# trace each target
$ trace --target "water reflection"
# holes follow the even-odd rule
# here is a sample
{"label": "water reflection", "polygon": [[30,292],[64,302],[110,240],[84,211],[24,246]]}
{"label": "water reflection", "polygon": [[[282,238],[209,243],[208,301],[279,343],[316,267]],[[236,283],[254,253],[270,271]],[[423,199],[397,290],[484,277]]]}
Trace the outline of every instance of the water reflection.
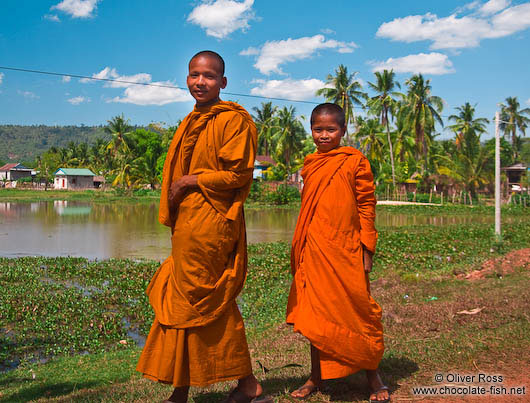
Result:
{"label": "water reflection", "polygon": [[[81,256],[91,258],[147,258],[163,261],[171,252],[169,229],[158,223],[158,203],[144,204],[112,203],[93,203],[64,201],[30,203],[0,202],[0,256],[10,257],[39,255],[46,256]],[[268,209],[266,210],[246,210],[245,215],[249,243],[280,241],[290,241],[295,227],[298,211],[282,209]],[[476,223],[493,223],[493,216],[479,215],[426,215],[398,214],[385,210],[378,210],[376,224],[377,228],[416,225],[450,225]]]}

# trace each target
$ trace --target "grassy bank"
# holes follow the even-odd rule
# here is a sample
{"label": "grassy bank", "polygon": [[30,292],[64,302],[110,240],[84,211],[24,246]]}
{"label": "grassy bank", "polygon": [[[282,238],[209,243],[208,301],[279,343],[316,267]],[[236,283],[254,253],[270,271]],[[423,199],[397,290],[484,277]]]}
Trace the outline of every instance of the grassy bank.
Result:
{"label": "grassy bank", "polygon": [[[381,231],[372,279],[375,298],[383,306],[386,343],[386,352],[381,365],[387,380],[397,396],[411,399],[409,387],[433,384],[432,376],[437,371],[468,373],[482,371],[505,374],[512,382],[521,382],[521,366],[527,368],[530,357],[529,325],[530,293],[527,287],[530,267],[522,261],[508,263],[510,273],[504,273],[501,262],[484,278],[472,282],[461,279],[461,275],[481,268],[484,262],[530,245],[530,216],[518,213],[513,225],[505,226],[504,243],[494,243],[491,225],[448,226],[444,227],[418,226]],[[165,399],[170,388],[143,380],[134,371],[139,352],[135,332],[145,336],[153,316],[143,292],[159,262],[112,260],[95,262],[74,258],[20,258],[0,260],[0,361],[4,367],[20,363],[18,369],[0,374],[0,401],[129,401],[146,402]],[[249,250],[249,276],[239,302],[247,326],[254,367],[268,390],[280,402],[291,402],[286,393],[304,380],[310,370],[307,343],[282,324],[289,285],[289,246],[284,243],[250,245]],[[309,401],[363,401],[368,394],[361,374],[328,383],[324,391]],[[230,385],[223,384],[204,389],[193,389],[193,402],[221,402]],[[476,308],[482,309],[477,314],[458,314]]]}
{"label": "grassy bank", "polygon": [[86,190],[78,191],[56,190],[47,190],[15,189],[0,189],[0,201],[9,202],[31,202],[61,200],[95,202],[113,202],[117,201],[130,202],[149,202],[158,201],[160,196],[160,192],[143,190],[131,193],[114,190],[103,191],[99,190]]}

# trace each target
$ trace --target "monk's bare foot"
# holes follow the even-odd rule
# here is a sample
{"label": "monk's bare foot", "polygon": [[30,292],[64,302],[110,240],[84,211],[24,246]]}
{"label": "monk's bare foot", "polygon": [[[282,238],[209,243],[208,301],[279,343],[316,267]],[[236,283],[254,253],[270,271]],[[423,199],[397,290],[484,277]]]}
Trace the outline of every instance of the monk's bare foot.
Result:
{"label": "monk's bare foot", "polygon": [[367,378],[369,386],[371,391],[370,398],[370,402],[378,402],[382,403],[390,401],[390,393],[388,387],[384,385],[380,377],[378,370],[366,370]]}
{"label": "monk's bare foot", "polygon": [[274,403],[272,398],[267,396],[263,396],[263,390],[261,386],[253,374],[239,380],[238,382],[238,386],[234,389],[232,391],[225,401],[225,403]]}
{"label": "monk's bare foot", "polygon": [[178,387],[176,388],[175,388],[171,396],[166,400],[162,403],[187,403],[188,399],[188,397],[189,387]]}
{"label": "monk's bare foot", "polygon": [[320,381],[315,381],[311,378],[309,378],[304,385],[292,392],[290,393],[291,397],[298,399],[302,399],[300,400],[306,399],[311,395],[319,390],[321,383]]}
{"label": "monk's bare foot", "polygon": [[263,389],[253,374],[239,380],[237,388],[243,393],[247,396],[253,398],[259,396],[263,393]]}

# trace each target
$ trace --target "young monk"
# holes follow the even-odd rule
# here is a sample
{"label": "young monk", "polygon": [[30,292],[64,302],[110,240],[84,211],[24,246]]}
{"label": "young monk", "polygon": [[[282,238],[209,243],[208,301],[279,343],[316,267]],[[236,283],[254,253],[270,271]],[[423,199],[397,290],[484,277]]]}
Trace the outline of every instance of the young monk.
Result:
{"label": "young monk", "polygon": [[219,100],[220,90],[227,86],[223,59],[216,52],[202,51],[193,56],[189,63],[188,88],[196,103],[194,109],[181,123],[174,136],[165,161],[158,220],[172,229],[172,254],[156,272],[147,289],[155,318],[136,369],[149,379],[174,385],[174,392],[165,402],[187,402],[189,386],[201,386],[237,378],[238,384],[227,399],[227,403],[258,402],[273,402],[268,398],[261,398],[262,388],[253,374],[242,317],[236,304],[236,298],[243,286],[247,270],[246,237],[243,206],[251,185],[256,148],[256,129],[251,117],[239,104]]}
{"label": "young monk", "polygon": [[311,342],[311,376],[305,384],[290,394],[294,398],[305,399],[320,388],[322,380],[344,377],[365,368],[371,393],[370,401],[389,402],[389,390],[382,382],[377,370],[384,350],[380,308],[370,295],[368,274],[372,268],[372,260],[378,236],[374,226],[376,200],[374,194],[373,177],[368,160],[354,147],[340,147],[340,141],[346,131],[345,115],[342,109],[334,104],[326,103],[317,106],[313,111],[310,119],[312,135],[318,151],[306,157],[302,173],[304,184],[301,207],[292,244],[291,261],[292,272],[294,276],[288,301],[287,314],[287,323],[294,325],[294,330],[305,336]]}

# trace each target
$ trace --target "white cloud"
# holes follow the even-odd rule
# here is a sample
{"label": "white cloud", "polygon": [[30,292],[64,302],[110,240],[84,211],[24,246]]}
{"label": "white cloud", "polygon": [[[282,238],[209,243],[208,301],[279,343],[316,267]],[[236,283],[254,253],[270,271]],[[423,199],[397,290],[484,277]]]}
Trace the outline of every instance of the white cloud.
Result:
{"label": "white cloud", "polygon": [[3,79],[5,75],[3,75],[5,74],[0,72],[0,84],[2,84]]}
{"label": "white cloud", "polygon": [[527,105],[530,105],[530,97],[526,102]]}
{"label": "white cloud", "polygon": [[478,10],[480,14],[485,15],[491,15],[503,10],[509,6],[511,2],[510,0],[489,0]]}
{"label": "white cloud", "polygon": [[294,100],[305,100],[314,98],[317,90],[327,86],[324,82],[317,79],[296,80],[290,79],[283,80],[255,80],[252,82],[260,85],[251,89],[251,94],[269,97],[284,98]]}
{"label": "white cloud", "polygon": [[402,42],[432,41],[430,49],[453,49],[475,47],[479,45],[481,40],[504,37],[530,27],[530,2],[505,9],[501,12],[492,16],[488,14],[500,11],[510,3],[505,0],[490,0],[479,9],[480,16],[469,15],[460,17],[456,14],[441,18],[429,13],[422,15],[414,15],[396,19],[382,24],[377,31],[376,36]]}
{"label": "white cloud", "polygon": [[54,14],[46,14],[45,16],[44,14],[44,19],[46,19],[55,22],[60,22],[60,20],[58,16]]}
{"label": "white cloud", "polygon": [[25,98],[33,100],[35,99],[39,99],[41,97],[29,91],[24,91],[18,90],[17,93]]}
{"label": "white cloud", "polygon": [[427,54],[422,53],[398,58],[390,58],[385,61],[380,62],[376,61],[369,62],[372,66],[372,71],[380,71],[385,69],[389,70],[393,69],[397,73],[417,73],[437,75],[452,73],[455,71],[452,63],[446,55],[434,52]]}
{"label": "white cloud", "polygon": [[[103,86],[109,88],[125,88],[123,94],[107,100],[106,102],[111,102],[130,103],[138,105],[163,105],[175,102],[183,102],[194,101],[187,90],[169,87],[176,87],[174,83],[167,81],[152,82],[152,76],[147,73],[141,73],[130,75],[120,75],[116,69],[107,66],[99,72],[92,75],[92,78],[118,80],[128,82],[104,82]],[[98,81],[87,77],[86,79],[80,79],[80,82],[87,83],[93,83]]]}
{"label": "white cloud", "polygon": [[494,16],[492,20],[494,30],[493,37],[498,37],[507,36],[519,31],[525,30],[530,27],[530,2],[511,7]]}
{"label": "white cloud", "polygon": [[76,96],[78,97],[74,97],[67,100],[70,104],[74,105],[78,105],[84,102],[90,102],[90,98],[88,98],[81,96]]}
{"label": "white cloud", "polygon": [[97,3],[101,0],[64,0],[56,5],[51,7],[51,10],[56,9],[70,15],[74,18],[89,18],[93,17],[93,13],[97,6]]}
{"label": "white cloud", "polygon": [[62,78],[62,82],[65,83],[67,83],[71,81],[71,77],[69,76],[63,76]]}
{"label": "white cloud", "polygon": [[324,28],[319,31],[323,33],[323,34],[327,34],[328,35],[337,33],[335,31],[329,28]]}
{"label": "white cloud", "polygon": [[[125,81],[123,82],[109,81],[105,82],[104,87],[120,88],[125,88],[129,87],[133,83],[149,83],[152,78],[150,74],[146,73],[139,73],[131,76],[121,75],[118,74],[115,68],[106,67],[98,73],[93,74],[92,76],[94,79],[105,80],[112,80]],[[79,81],[85,83],[89,83],[99,81],[91,79],[84,78]]]}
{"label": "white cloud", "polygon": [[462,6],[457,8],[455,12],[456,13],[460,13],[465,12],[476,9],[480,6],[481,2],[480,0],[475,0]]}
{"label": "white cloud", "polygon": [[243,56],[250,56],[259,55],[261,49],[253,47],[250,47],[240,52],[239,54]]}
{"label": "white cloud", "polygon": [[[296,39],[289,38],[285,40],[275,41],[269,41],[264,44],[259,51],[256,63],[254,65],[260,72],[267,75],[273,72],[284,74],[279,66],[288,62],[309,58],[320,49],[335,49],[340,53],[351,53],[358,46],[352,42],[342,42],[334,40],[327,40],[324,36],[319,34],[312,37],[304,37]],[[256,55],[257,48],[249,48],[239,53],[242,55]]]}
{"label": "white cloud", "polygon": [[[138,105],[163,105],[175,102],[188,102],[193,100],[190,94],[186,91],[176,88],[158,87],[154,86],[132,85],[130,87],[126,88],[123,97],[116,97],[108,101],[109,102],[131,103]],[[151,84],[173,86],[174,84],[168,81],[163,82],[154,82]]]}
{"label": "white cloud", "polygon": [[206,30],[206,34],[219,39],[223,39],[233,32],[240,29],[244,32],[249,28],[248,22],[255,17],[252,8],[254,0],[245,0],[242,2],[231,0],[203,0],[201,4],[194,8],[186,20],[197,25]]}

